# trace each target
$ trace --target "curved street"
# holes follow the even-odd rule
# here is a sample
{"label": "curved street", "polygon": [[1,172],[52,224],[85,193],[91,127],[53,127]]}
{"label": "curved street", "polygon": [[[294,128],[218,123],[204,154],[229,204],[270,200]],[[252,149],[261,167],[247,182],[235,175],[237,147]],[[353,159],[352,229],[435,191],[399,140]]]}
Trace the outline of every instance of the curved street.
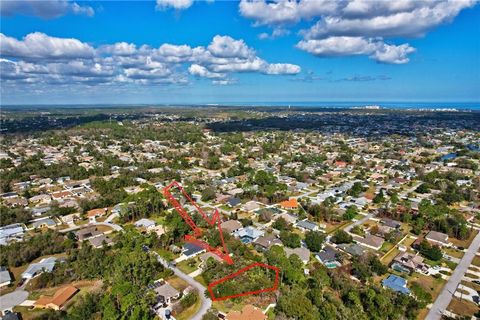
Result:
{"label": "curved street", "polygon": [[204,286],[188,275],[179,270],[178,268],[169,266],[166,260],[164,260],[157,252],[152,252],[156,257],[159,262],[165,267],[171,269],[174,273],[176,275],[183,280],[193,287],[198,290],[198,295],[201,301],[201,306],[197,313],[191,317],[191,320],[201,320],[202,318],[208,311],[211,307],[212,303],[212,300],[206,297],[204,293],[206,289]]}

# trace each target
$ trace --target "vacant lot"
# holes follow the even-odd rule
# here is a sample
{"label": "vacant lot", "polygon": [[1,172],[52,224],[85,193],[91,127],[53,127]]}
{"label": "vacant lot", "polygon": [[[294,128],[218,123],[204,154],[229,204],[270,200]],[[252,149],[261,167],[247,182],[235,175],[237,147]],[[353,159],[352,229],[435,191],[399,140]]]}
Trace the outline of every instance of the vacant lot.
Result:
{"label": "vacant lot", "polygon": [[472,302],[461,299],[454,297],[450,303],[447,309],[448,310],[458,315],[463,316],[471,316],[476,312],[478,312],[478,306],[477,306]]}

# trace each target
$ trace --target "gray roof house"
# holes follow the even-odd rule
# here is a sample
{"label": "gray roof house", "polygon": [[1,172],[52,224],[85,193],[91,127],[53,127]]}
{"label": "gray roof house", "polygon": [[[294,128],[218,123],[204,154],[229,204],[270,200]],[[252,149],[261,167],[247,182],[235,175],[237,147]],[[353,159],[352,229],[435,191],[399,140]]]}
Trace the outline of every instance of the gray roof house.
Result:
{"label": "gray roof house", "polygon": [[0,245],[5,245],[10,241],[17,241],[22,239],[23,238],[24,230],[21,224],[12,224],[0,228]]}
{"label": "gray roof house", "polygon": [[234,236],[238,238],[244,243],[249,243],[255,240],[264,235],[264,232],[257,229],[251,226],[248,226],[248,227],[240,229],[234,233]]}
{"label": "gray roof house", "polygon": [[298,222],[297,221],[296,227],[301,230],[304,231],[317,231],[319,230],[319,226],[315,223],[305,219]]}
{"label": "gray roof house", "polygon": [[326,246],[322,251],[315,255],[316,259],[320,261],[323,265],[330,266],[339,264],[337,257],[338,257],[338,251],[329,246]]}
{"label": "gray roof house", "polygon": [[153,226],[155,226],[155,222],[149,219],[143,218],[135,222],[135,227],[140,228],[147,228]]}
{"label": "gray roof house", "polygon": [[447,234],[435,231],[431,231],[426,235],[425,239],[430,242],[443,246],[450,246],[450,244],[448,240],[448,236]]}
{"label": "gray roof house", "polygon": [[163,304],[161,305],[169,304],[174,300],[175,300],[179,298],[181,293],[169,284],[165,282],[164,284],[159,287],[155,288],[154,291],[156,292],[158,299],[158,303]]}
{"label": "gray roof house", "polygon": [[55,266],[57,259],[58,258],[52,257],[48,257],[50,258],[45,258],[43,259],[39,262],[30,264],[28,268],[22,273],[22,278],[26,279],[30,279],[41,273],[46,272],[52,272]]}
{"label": "gray roof house", "polygon": [[11,282],[12,281],[9,270],[5,267],[1,266],[3,267],[0,267],[0,288],[6,286],[8,286]]}
{"label": "gray roof house", "polygon": [[310,258],[310,250],[306,248],[302,247],[291,249],[286,247],[284,250],[288,258],[289,256],[293,254],[297,255],[302,261],[305,265],[306,264],[309,262]]}

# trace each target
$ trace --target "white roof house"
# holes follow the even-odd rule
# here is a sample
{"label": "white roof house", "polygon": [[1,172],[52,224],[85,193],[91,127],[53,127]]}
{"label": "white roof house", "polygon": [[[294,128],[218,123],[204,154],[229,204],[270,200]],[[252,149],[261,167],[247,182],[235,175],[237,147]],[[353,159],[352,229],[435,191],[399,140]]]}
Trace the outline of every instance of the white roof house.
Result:
{"label": "white roof house", "polygon": [[22,278],[29,279],[30,279],[41,273],[46,272],[52,272],[55,266],[57,259],[58,258],[52,257],[48,257],[50,258],[45,258],[43,259],[39,262],[30,264],[28,268],[22,273]]}

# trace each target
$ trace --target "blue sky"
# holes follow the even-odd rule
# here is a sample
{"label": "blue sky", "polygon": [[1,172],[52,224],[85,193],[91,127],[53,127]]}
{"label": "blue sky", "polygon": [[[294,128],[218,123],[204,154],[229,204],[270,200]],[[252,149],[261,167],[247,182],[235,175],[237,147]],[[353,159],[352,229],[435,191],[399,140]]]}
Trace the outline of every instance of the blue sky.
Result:
{"label": "blue sky", "polygon": [[73,2],[56,0],[52,1],[6,1],[1,3],[1,104],[175,103],[231,103],[353,101],[377,102],[384,101],[399,101],[480,102],[480,7],[471,1],[356,1],[304,0],[271,2],[255,1],[225,1],[193,2],[189,0],[165,0],[137,2]]}

